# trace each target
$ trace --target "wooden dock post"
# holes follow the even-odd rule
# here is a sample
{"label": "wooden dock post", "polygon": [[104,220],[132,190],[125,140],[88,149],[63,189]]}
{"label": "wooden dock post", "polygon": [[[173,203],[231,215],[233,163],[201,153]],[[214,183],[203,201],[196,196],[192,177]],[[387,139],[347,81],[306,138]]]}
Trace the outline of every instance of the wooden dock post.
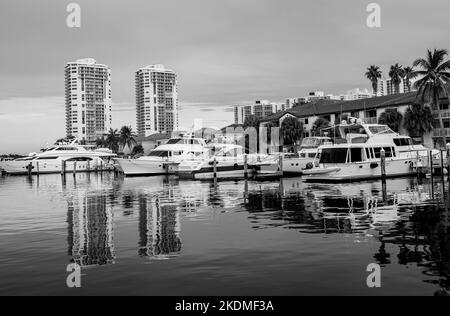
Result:
{"label": "wooden dock post", "polygon": [[77,163],[78,162],[74,161],[73,166],[73,176],[75,177],[76,176],[77,168]]}
{"label": "wooden dock post", "polygon": [[90,160],[88,160],[87,163],[86,169],[89,174],[91,170],[90,165]]}
{"label": "wooden dock post", "polygon": [[33,165],[32,167],[32,162],[30,162],[27,167],[27,172],[29,177],[33,176],[32,175]]}
{"label": "wooden dock post", "polygon": [[417,177],[419,180],[420,176],[419,163],[420,156],[419,155],[419,151],[416,151],[416,171]]}
{"label": "wooden dock post", "polygon": [[433,164],[432,150],[429,150],[428,153],[428,162],[430,170],[431,178],[433,180],[434,173]]}
{"label": "wooden dock post", "polygon": [[283,167],[283,156],[281,153],[279,156],[279,173],[280,177],[283,177],[284,172]]}
{"label": "wooden dock post", "polygon": [[39,162],[39,161],[36,161],[36,171],[38,177],[40,173]]}
{"label": "wooden dock post", "polygon": [[386,157],[385,154],[386,156],[385,150],[383,148],[380,150],[381,168],[381,176],[384,181],[386,180],[386,160],[385,162]]}
{"label": "wooden dock post", "polygon": [[66,170],[66,162],[64,159],[61,163],[61,175],[64,176],[65,176]]}
{"label": "wooden dock post", "polygon": [[248,155],[246,154],[244,154],[244,179],[248,179]]}
{"label": "wooden dock post", "polygon": [[216,158],[214,158],[213,163],[213,176],[215,181],[217,181],[217,162]]}
{"label": "wooden dock post", "polygon": [[443,157],[444,151],[442,150],[440,150],[440,159],[441,175],[441,180],[443,184],[444,182],[444,161]]}

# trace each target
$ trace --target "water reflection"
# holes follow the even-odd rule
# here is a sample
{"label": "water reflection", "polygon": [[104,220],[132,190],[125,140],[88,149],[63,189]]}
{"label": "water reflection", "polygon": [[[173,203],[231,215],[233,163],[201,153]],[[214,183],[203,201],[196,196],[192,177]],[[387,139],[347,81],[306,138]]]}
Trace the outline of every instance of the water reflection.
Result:
{"label": "water reflection", "polygon": [[139,197],[139,234],[140,238],[139,243],[139,250],[138,252],[140,256],[155,259],[163,259],[175,256],[180,253],[182,245],[180,237],[180,222],[179,213],[174,205],[161,205],[161,201],[156,197],[151,198],[141,194]]}
{"label": "water reflection", "polygon": [[[450,289],[450,249],[448,217],[449,206],[446,186],[436,182],[432,188],[430,181],[418,182],[414,179],[389,180],[385,189],[380,181],[355,184],[307,184],[296,178],[274,182],[230,181],[216,183],[185,181],[165,177],[157,178],[128,179],[78,175],[73,179],[68,176],[65,182],[50,180],[45,177],[22,181],[36,191],[47,191],[56,186],[58,193],[67,202],[68,250],[71,261],[85,267],[112,264],[116,259],[114,237],[120,229],[130,229],[120,225],[122,221],[132,222],[133,232],[139,232],[133,240],[133,254],[139,259],[183,259],[183,241],[181,235],[185,221],[213,221],[214,213],[224,213],[228,216],[244,215],[244,221],[248,220],[252,231],[289,229],[303,235],[307,243],[309,235],[329,237],[342,237],[356,243],[376,243],[370,254],[374,261],[384,266],[397,265],[404,267],[413,265],[422,269],[417,281],[432,284],[437,289]],[[331,258],[335,255],[332,249],[323,249]]]}
{"label": "water reflection", "polygon": [[96,192],[83,192],[81,189],[77,194],[73,194],[68,197],[68,209],[67,213],[68,233],[68,253],[71,257],[71,261],[83,267],[99,265],[113,264],[115,259],[113,235],[113,215],[111,207],[107,206],[107,198],[106,193],[102,191]]}

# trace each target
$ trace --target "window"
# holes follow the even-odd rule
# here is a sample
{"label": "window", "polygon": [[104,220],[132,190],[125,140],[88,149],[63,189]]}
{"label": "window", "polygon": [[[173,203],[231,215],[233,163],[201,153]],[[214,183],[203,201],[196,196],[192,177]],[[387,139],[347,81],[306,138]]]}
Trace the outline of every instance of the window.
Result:
{"label": "window", "polygon": [[322,150],[322,151],[320,159],[320,163],[344,163],[346,162],[347,154],[347,148],[326,148]]}
{"label": "window", "polygon": [[406,146],[413,145],[412,140],[411,138],[397,138],[392,140],[394,141],[394,142],[396,146]]}
{"label": "window", "polygon": [[167,151],[153,151],[147,156],[152,157],[169,157],[169,152]]}
{"label": "window", "polygon": [[351,156],[351,162],[361,162],[363,160],[362,157],[362,149],[360,148],[351,148],[350,152]]}

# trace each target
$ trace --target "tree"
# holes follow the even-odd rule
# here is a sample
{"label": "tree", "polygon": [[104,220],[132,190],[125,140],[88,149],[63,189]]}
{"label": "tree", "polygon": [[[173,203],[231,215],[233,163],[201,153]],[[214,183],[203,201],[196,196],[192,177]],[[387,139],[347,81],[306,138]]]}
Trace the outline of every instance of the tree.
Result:
{"label": "tree", "polygon": [[117,129],[113,129],[111,128],[106,136],[106,140],[107,147],[115,153],[117,153],[119,150],[119,133]]}
{"label": "tree", "polygon": [[322,129],[326,129],[331,127],[331,126],[330,122],[326,119],[322,117],[319,117],[313,124],[311,131],[311,132],[313,136],[320,136],[322,131]]}
{"label": "tree", "polygon": [[404,70],[402,66],[397,63],[396,64],[391,66],[390,68],[389,75],[391,79],[391,83],[393,84],[394,88],[396,94],[398,94],[400,90],[399,88],[400,88],[401,81],[404,77]]}
{"label": "tree", "polygon": [[403,69],[404,73],[404,78],[403,78],[407,85],[408,91],[409,92],[411,92],[411,79],[414,79],[416,76],[412,67],[411,67],[408,66]]}
{"label": "tree", "polygon": [[95,143],[97,147],[97,148],[101,148],[108,147],[108,145],[106,141],[103,137],[98,137],[95,142]]}
{"label": "tree", "polygon": [[380,124],[384,124],[390,127],[393,131],[398,132],[399,132],[403,117],[402,114],[395,109],[387,109],[386,111],[381,114],[378,120],[379,125]]}
{"label": "tree", "polygon": [[288,145],[291,146],[296,145],[299,140],[303,137],[304,127],[303,128],[303,123],[298,120],[297,118],[293,117],[286,117],[282,122],[280,130],[284,145]]}
{"label": "tree", "polygon": [[137,144],[137,143],[135,139],[135,136],[131,127],[132,126],[123,126],[120,131],[119,134],[119,143],[122,147],[122,152],[127,146],[131,153],[133,149]]}
{"label": "tree", "polygon": [[[450,80],[450,61],[445,59],[448,54],[447,49],[434,49],[434,51],[428,50],[426,58],[419,58],[413,62],[413,67],[419,67],[420,69],[413,72],[414,76],[419,76],[422,78],[415,82],[414,86],[417,90],[417,96],[421,103],[429,103],[437,113],[441,130],[443,131],[444,125],[440,109],[440,97],[444,95],[447,99],[449,94],[446,87],[446,82]],[[443,133],[443,145],[447,144],[445,133]]]}
{"label": "tree", "polygon": [[131,156],[143,155],[144,153],[144,149],[142,145],[139,144],[135,146],[134,147],[131,154],[133,155]]}
{"label": "tree", "polygon": [[403,122],[403,126],[408,132],[411,137],[419,137],[423,138],[424,134],[432,131],[433,127],[434,118],[432,113],[430,107],[417,103],[409,107],[405,112]]}
{"label": "tree", "polygon": [[373,93],[376,97],[377,94],[378,86],[378,79],[380,79],[382,74],[381,70],[380,70],[379,66],[373,65],[371,65],[371,66],[367,68],[367,72],[365,73],[366,77],[370,80],[372,85]]}

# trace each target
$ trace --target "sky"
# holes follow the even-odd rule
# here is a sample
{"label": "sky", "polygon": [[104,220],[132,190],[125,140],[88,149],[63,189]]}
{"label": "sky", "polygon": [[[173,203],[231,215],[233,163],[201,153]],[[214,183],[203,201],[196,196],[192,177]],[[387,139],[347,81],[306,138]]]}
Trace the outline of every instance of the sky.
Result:
{"label": "sky", "polygon": [[[204,126],[220,128],[233,122],[232,106],[247,104],[261,99],[282,102],[287,98],[299,97],[316,90],[339,94],[354,88],[370,88],[370,84],[364,76],[365,70],[371,63],[381,66],[387,76],[389,64],[410,65],[414,59],[425,55],[427,48],[450,48],[450,0],[380,0],[376,1],[352,0],[132,0],[125,1],[89,0],[76,0],[81,8],[81,28],[68,28],[66,6],[75,1],[55,0],[0,0],[0,153],[26,153],[34,151],[65,136],[64,95],[64,67],[67,62],[89,57],[109,66],[112,74],[113,124],[116,129],[123,125],[135,126],[134,72],[143,66],[160,63],[177,72],[180,109],[180,126],[187,128],[193,125],[193,119],[201,119]],[[369,28],[366,23],[368,15],[366,8],[373,1],[381,6],[381,28]]]}

